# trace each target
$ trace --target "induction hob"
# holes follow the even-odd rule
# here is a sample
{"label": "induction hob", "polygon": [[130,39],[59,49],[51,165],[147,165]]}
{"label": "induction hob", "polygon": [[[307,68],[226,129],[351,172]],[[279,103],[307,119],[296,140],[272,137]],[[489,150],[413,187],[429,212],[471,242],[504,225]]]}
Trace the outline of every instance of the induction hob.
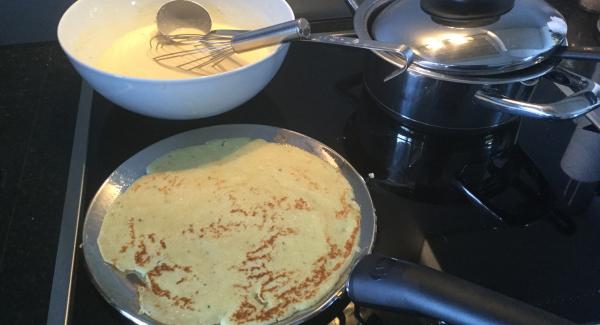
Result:
{"label": "induction hob", "polygon": [[[402,156],[402,152],[412,152],[408,166],[419,161],[415,147],[406,147],[407,140],[433,138],[385,120],[365,98],[361,86],[361,74],[365,55],[363,51],[305,43],[294,43],[280,71],[263,92],[242,106],[219,116],[194,121],[167,121],[140,116],[117,107],[84,84],[81,101],[62,231],[48,323],[93,324],[130,324],[102,298],[89,279],[81,253],[79,233],[89,202],[101,184],[116,167],[141,149],[164,138],[188,130],[216,124],[250,123],[278,126],[305,134],[326,144],[347,158],[367,181],[378,214],[378,237],[374,251],[428,265],[537,306],[577,322],[600,322],[600,200],[597,183],[583,183],[570,178],[560,166],[565,155],[577,156],[580,152],[569,147],[574,133],[597,131],[584,120],[552,122],[524,119],[516,121],[495,137],[506,140],[512,156],[516,151],[543,181],[543,191],[534,186],[526,187],[535,194],[544,193],[533,207],[526,201],[507,205],[501,200],[493,204],[495,210],[510,215],[512,219],[499,219],[463,195],[434,182],[439,177],[424,183],[409,177],[411,170],[393,168],[394,160],[385,158]],[[361,317],[368,324],[429,324],[437,321],[410,313],[397,314],[361,308]],[[310,323],[316,324],[357,324],[355,314],[344,299]],[[454,138],[461,150],[480,150],[485,143],[485,134],[482,141],[462,137]],[[443,156],[436,160],[436,147],[432,146],[426,154],[433,157],[428,163],[429,171],[444,169],[448,162]],[[557,208],[564,223],[554,221],[543,208],[547,204]],[[556,91],[549,85],[540,87],[536,93],[541,100]],[[475,186],[470,186],[483,196],[491,194]]]}

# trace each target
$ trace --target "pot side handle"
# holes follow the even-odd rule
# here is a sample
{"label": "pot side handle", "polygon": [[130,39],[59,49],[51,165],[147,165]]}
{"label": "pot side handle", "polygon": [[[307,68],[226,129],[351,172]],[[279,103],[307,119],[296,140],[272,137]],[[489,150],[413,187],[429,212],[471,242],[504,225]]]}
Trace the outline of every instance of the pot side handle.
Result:
{"label": "pot side handle", "polygon": [[515,325],[548,324],[575,324],[569,321],[532,306],[455,277],[424,266],[392,258],[374,255],[364,256],[351,273],[348,285],[348,294],[353,301],[362,304],[381,307],[388,309],[419,312],[453,324],[511,324]]}
{"label": "pot side handle", "polygon": [[545,104],[530,103],[509,98],[495,93],[493,89],[482,89],[476,92],[474,96],[476,102],[485,107],[500,110],[512,114],[536,118],[563,119],[571,119],[583,115],[600,106],[600,86],[592,80],[569,71],[561,67],[557,67],[552,71],[544,76],[554,82],[568,87],[572,89],[574,93],[558,101]]}

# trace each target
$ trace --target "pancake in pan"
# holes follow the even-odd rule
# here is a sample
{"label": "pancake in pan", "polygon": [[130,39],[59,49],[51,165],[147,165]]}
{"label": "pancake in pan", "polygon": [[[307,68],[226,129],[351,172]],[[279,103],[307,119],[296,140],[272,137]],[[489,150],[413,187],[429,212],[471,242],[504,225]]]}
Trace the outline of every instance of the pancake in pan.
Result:
{"label": "pancake in pan", "polygon": [[98,244],[104,260],[124,272],[136,272],[145,284],[139,287],[140,311],[165,324],[268,324],[285,318],[300,310],[312,307],[331,292],[356,253],[359,234],[360,211],[350,185],[336,167],[296,147],[242,138],[211,141],[203,145],[176,150],[158,159],[148,167],[148,174],[138,180],[112,204],[104,219],[98,240]]}

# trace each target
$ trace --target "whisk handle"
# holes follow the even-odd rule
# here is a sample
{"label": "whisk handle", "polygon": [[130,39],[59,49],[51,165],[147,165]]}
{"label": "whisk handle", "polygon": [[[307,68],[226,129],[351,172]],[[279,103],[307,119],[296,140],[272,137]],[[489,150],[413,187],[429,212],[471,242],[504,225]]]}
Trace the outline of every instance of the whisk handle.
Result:
{"label": "whisk handle", "polygon": [[364,40],[359,38],[338,36],[329,33],[313,34],[307,41],[352,47],[367,49],[378,51],[384,51],[394,55],[398,58],[393,63],[403,70],[402,71],[406,70],[413,60],[413,52],[408,46],[401,44],[388,43],[371,40]]}
{"label": "whisk handle", "polygon": [[311,33],[310,28],[310,24],[305,18],[300,18],[298,19],[286,22],[260,29],[242,33],[233,37],[231,43],[232,47],[235,52],[242,52],[258,48],[260,48],[292,40],[309,37]]}

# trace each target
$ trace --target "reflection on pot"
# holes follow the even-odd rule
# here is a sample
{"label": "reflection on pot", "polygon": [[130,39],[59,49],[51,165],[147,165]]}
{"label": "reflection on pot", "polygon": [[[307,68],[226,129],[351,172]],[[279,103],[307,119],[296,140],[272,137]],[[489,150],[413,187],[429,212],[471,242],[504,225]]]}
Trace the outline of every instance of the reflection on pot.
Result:
{"label": "reflection on pot", "polygon": [[469,202],[480,209],[501,227],[525,225],[540,219],[549,219],[563,232],[573,232],[572,223],[554,206],[555,199],[546,181],[537,168],[517,144],[520,120],[514,119],[500,126],[468,132],[462,131],[450,132],[446,129],[417,127],[392,118],[373,101],[365,91],[357,99],[357,109],[346,125],[345,135],[347,151],[356,167],[393,192],[420,201],[438,204],[463,204]]}

